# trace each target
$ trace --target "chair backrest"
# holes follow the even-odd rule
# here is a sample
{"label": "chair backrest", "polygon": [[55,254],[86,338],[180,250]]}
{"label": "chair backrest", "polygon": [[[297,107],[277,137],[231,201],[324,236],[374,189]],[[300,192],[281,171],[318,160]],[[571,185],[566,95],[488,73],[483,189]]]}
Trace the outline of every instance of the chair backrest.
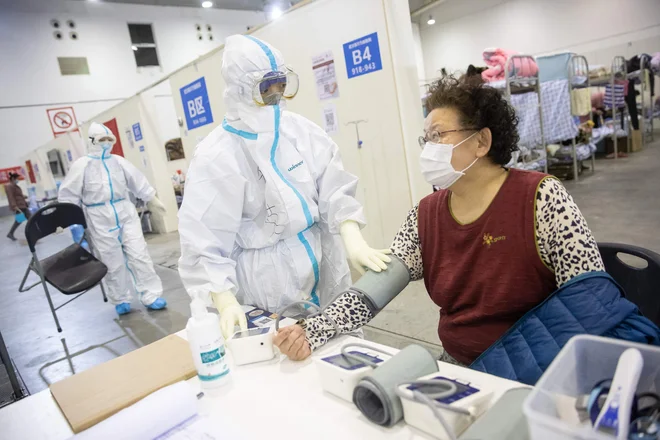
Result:
{"label": "chair backrest", "polygon": [[31,251],[35,253],[35,245],[38,240],[55,232],[58,227],[65,228],[77,224],[82,225],[86,230],[87,226],[82,208],[77,205],[69,203],[54,203],[40,208],[28,221],[25,230],[26,238]]}
{"label": "chair backrest", "polygon": [[[626,298],[636,304],[644,315],[656,324],[660,326],[660,255],[652,251],[636,246],[612,243],[599,243],[598,245],[606,270],[625,290]],[[648,267],[642,268],[634,267],[621,260],[618,254],[625,254],[637,257],[645,261]]]}

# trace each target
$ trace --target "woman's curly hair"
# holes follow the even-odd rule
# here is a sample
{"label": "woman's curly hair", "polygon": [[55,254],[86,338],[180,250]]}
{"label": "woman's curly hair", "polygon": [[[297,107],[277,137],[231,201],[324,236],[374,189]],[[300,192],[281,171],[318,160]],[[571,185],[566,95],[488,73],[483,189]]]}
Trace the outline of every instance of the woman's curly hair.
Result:
{"label": "woman's curly hair", "polygon": [[483,81],[479,75],[471,76],[466,75],[458,79],[454,76],[450,75],[443,77],[431,85],[426,103],[426,108],[429,113],[437,108],[455,108],[459,113],[462,127],[489,128],[492,134],[492,142],[490,150],[487,155],[494,164],[505,165],[511,160],[512,153],[518,150],[519,135],[517,130],[518,120],[514,109],[497,89],[484,85]]}

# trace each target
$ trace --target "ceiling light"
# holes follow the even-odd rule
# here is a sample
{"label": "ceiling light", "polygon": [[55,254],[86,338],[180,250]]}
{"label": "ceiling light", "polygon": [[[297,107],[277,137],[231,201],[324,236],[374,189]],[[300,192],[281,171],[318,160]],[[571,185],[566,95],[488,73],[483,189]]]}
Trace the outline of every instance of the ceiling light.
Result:
{"label": "ceiling light", "polygon": [[213,2],[207,0],[202,2],[202,7],[205,8],[211,8],[213,6]]}
{"label": "ceiling light", "polygon": [[428,20],[427,23],[429,25],[434,25],[436,21],[435,20],[432,15],[430,15]]}
{"label": "ceiling light", "polygon": [[138,50],[137,46],[133,45],[132,44],[131,48],[133,51],[137,51]]}
{"label": "ceiling light", "polygon": [[280,17],[283,13],[283,12],[279,6],[274,6],[271,11],[270,16],[271,14],[271,19],[274,20]]}

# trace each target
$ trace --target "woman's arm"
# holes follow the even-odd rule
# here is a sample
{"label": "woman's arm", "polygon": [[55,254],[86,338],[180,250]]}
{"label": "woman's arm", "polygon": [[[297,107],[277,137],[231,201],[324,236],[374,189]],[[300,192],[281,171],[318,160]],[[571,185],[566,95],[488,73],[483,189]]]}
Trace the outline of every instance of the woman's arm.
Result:
{"label": "woman's arm", "polygon": [[584,218],[575,202],[560,181],[555,178],[547,177],[540,183],[536,196],[535,227],[539,253],[544,264],[554,272],[558,288],[571,279],[581,274],[588,272],[605,270],[596,242]]}
{"label": "woman's arm", "polygon": [[[391,248],[392,252],[402,261],[409,271],[411,280],[417,280],[422,278],[423,272],[417,227],[417,216],[418,208],[416,205],[408,214],[406,220],[396,235]],[[326,307],[324,311],[329,318],[335,321],[340,333],[349,333],[361,327],[370,321],[374,316],[367,304],[357,295],[352,292],[346,292]],[[336,332],[332,323],[321,314],[313,317],[301,320],[297,323],[304,331],[304,336],[309,347],[313,350],[322,346],[335,336]],[[282,349],[284,343],[285,349],[293,344],[285,342],[288,336],[288,331],[287,334],[278,335],[273,341]],[[309,350],[300,350],[306,356],[298,357],[301,359],[309,355]],[[296,346],[296,352],[301,347]]]}

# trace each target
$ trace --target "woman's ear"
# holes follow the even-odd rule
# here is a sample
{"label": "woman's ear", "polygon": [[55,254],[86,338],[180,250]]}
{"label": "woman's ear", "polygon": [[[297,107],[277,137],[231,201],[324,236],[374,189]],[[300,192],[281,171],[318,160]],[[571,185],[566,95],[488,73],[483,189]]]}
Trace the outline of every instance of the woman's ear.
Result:
{"label": "woman's ear", "polygon": [[477,135],[479,144],[477,150],[477,157],[482,158],[480,157],[485,157],[488,153],[491,147],[492,143],[492,133],[489,128],[484,128],[479,131]]}

